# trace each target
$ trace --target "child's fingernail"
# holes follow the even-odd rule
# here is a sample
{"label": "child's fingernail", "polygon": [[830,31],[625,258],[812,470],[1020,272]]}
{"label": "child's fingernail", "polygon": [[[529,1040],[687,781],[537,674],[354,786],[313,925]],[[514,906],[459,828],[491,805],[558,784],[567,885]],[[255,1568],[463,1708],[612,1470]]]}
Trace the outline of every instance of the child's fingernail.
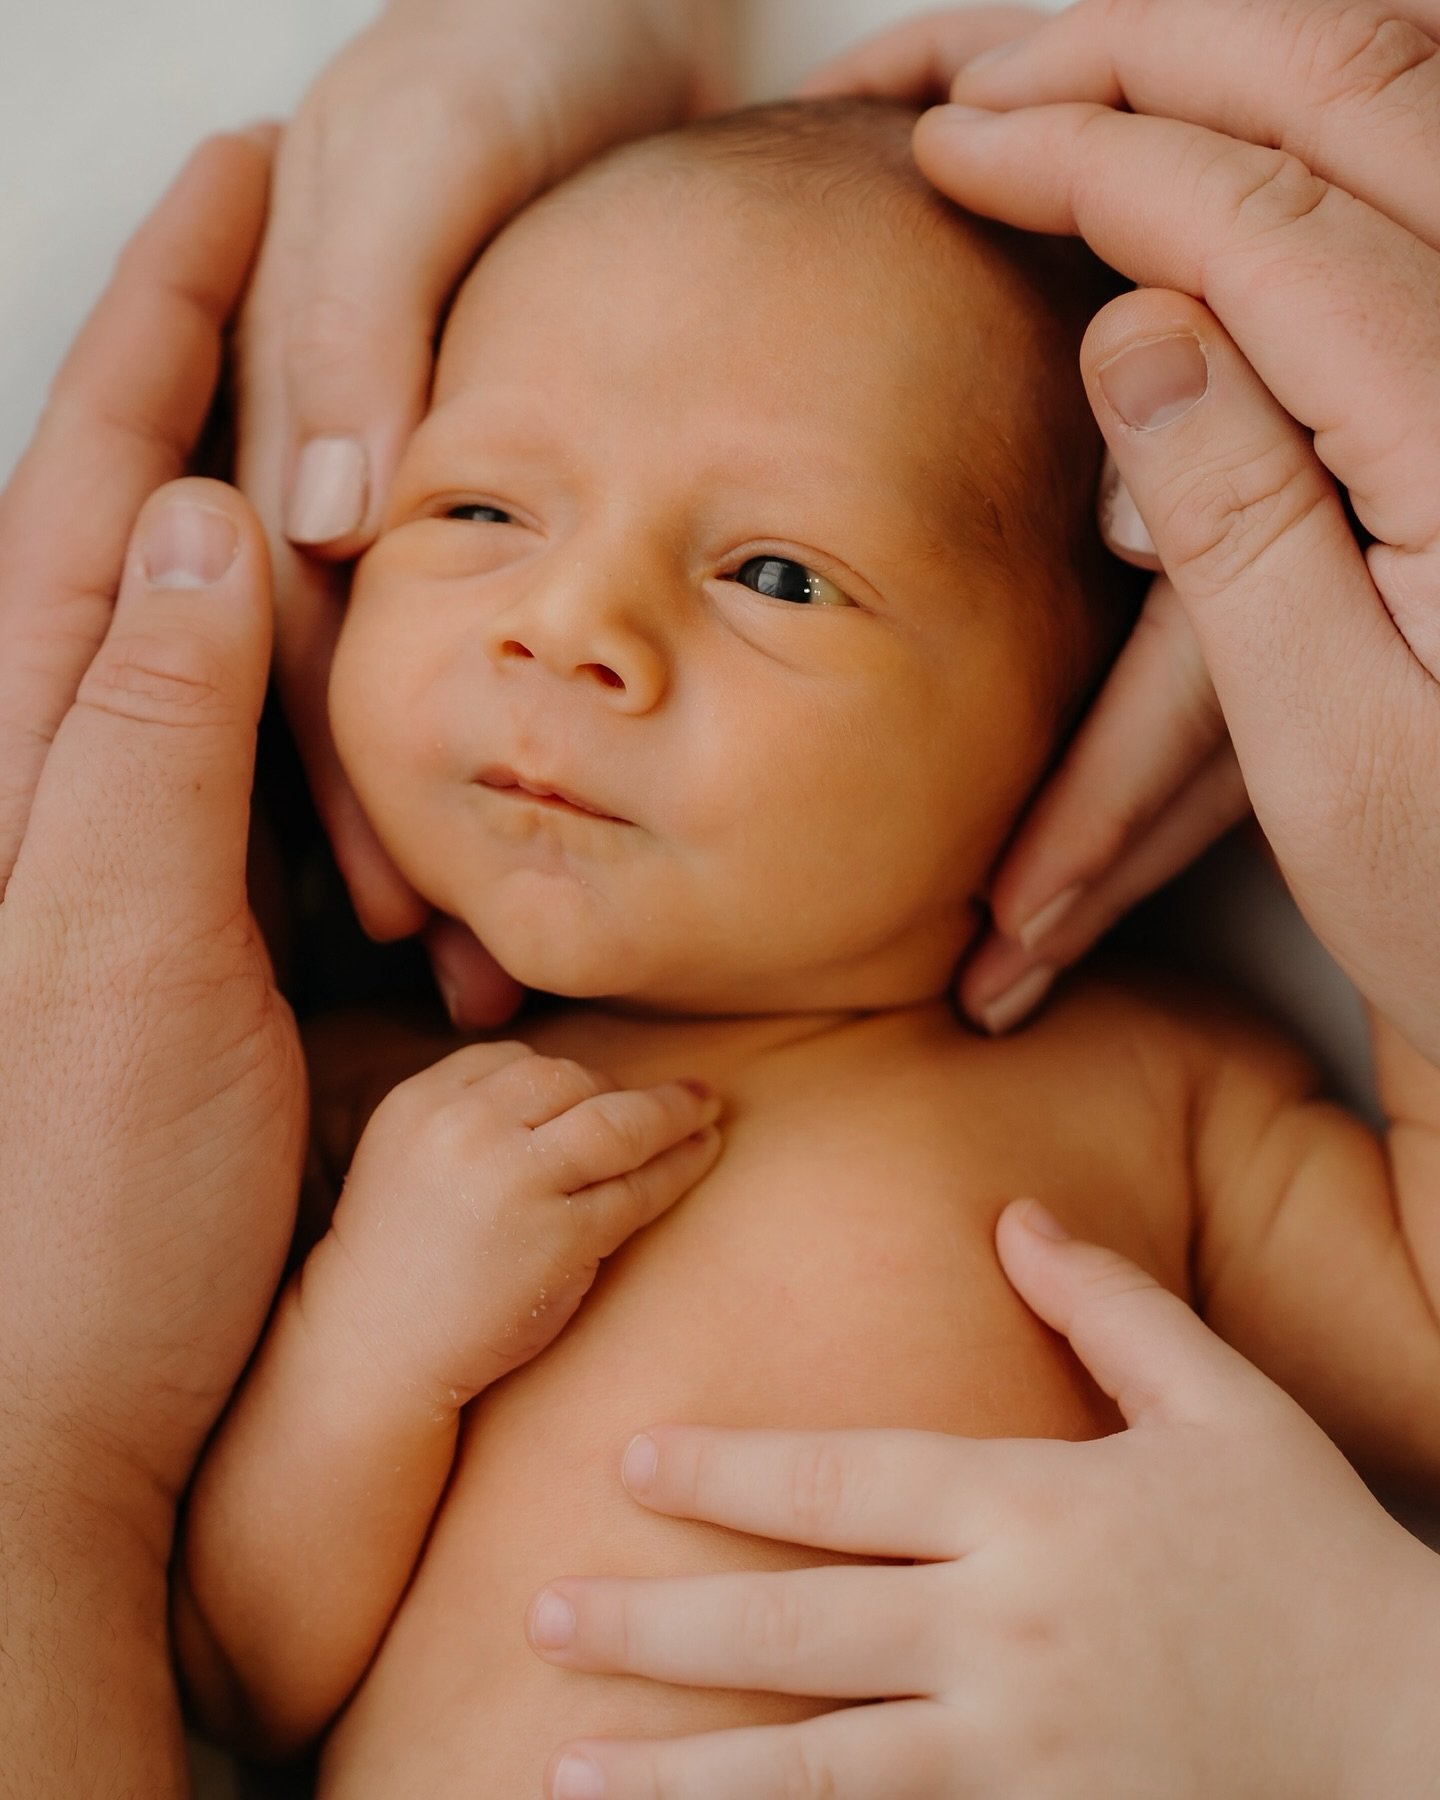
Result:
{"label": "child's fingernail", "polygon": [[147,581],[151,587],[169,589],[198,589],[213,585],[225,575],[238,556],[240,540],[236,523],[228,513],[178,500],[163,504],[147,517],[144,528],[143,564]]}
{"label": "child's fingernail", "polygon": [[1100,367],[1096,377],[1112,409],[1134,429],[1155,431],[1175,422],[1190,412],[1209,391],[1209,366],[1198,337],[1187,331],[1134,344]]}
{"label": "child's fingernail", "polygon": [[537,1648],[556,1650],[565,1648],[574,1638],[576,1625],[574,1609],[561,1595],[548,1588],[539,1596],[532,1610],[530,1622],[530,1638]]}
{"label": "child's fingernail", "polygon": [[626,1449],[622,1463],[622,1480],[627,1490],[637,1495],[647,1493],[652,1486],[658,1463],[658,1451],[653,1439],[643,1433],[633,1437]]}
{"label": "child's fingernail", "polygon": [[1053,931],[1070,912],[1085,891],[1085,884],[1075,884],[1060,893],[1049,903],[1035,912],[1020,928],[1017,934],[1019,944],[1028,951],[1032,949]]}
{"label": "child's fingernail", "polygon": [[1071,1235],[1060,1223],[1051,1212],[1037,1201],[1031,1200],[1026,1202],[1020,1216],[1022,1224],[1036,1235],[1052,1242],[1071,1242]]}
{"label": "child's fingernail", "polygon": [[1041,1002],[1054,982],[1057,971],[1048,965],[1038,965],[1023,976],[996,999],[980,1009],[981,1020],[987,1031],[996,1036],[1004,1034],[1028,1016]]}
{"label": "child's fingernail", "polygon": [[572,1753],[563,1757],[556,1768],[552,1783],[552,1800],[605,1800],[605,1778],[600,1768],[589,1759]]}
{"label": "child's fingernail", "polygon": [[298,544],[324,544],[353,534],[363,522],[368,498],[369,472],[365,447],[352,437],[318,437],[305,444],[298,459],[286,513],[286,537]]}

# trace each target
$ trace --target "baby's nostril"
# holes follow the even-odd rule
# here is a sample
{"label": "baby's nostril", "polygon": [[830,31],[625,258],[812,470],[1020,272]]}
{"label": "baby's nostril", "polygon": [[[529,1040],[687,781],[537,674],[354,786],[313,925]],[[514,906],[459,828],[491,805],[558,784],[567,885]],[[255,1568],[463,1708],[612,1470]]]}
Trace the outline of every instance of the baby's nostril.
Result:
{"label": "baby's nostril", "polygon": [[621,676],[611,668],[597,663],[584,665],[584,672],[590,673],[605,686],[614,689],[623,689],[625,684]]}
{"label": "baby's nostril", "polygon": [[501,644],[501,654],[523,659],[533,659],[533,653],[525,646],[516,640],[508,640]]}

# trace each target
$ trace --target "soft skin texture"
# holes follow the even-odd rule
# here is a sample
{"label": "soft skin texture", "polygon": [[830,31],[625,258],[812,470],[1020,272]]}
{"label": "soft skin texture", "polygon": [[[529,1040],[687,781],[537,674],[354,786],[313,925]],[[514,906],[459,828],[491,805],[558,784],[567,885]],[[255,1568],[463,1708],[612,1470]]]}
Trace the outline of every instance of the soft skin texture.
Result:
{"label": "soft skin texture", "polygon": [[[1345,535],[1307,440],[1199,304],[1159,292],[1117,306],[1094,366],[1155,335],[1197,333],[1214,377],[1201,404],[1149,434],[1122,425],[1098,387],[1101,424],[1180,590],[1170,618],[1096,718],[1093,740],[1117,803],[1102,809],[1077,785],[1057,790],[1046,860],[1016,857],[1009,929],[1015,933],[1076,869],[1093,876],[1097,917],[1186,857],[1211,828],[1161,819],[1169,795],[1204,777],[1216,738],[1204,725],[1206,683],[1190,671],[1199,635],[1251,730],[1236,741],[1267,802],[1273,843],[1292,886],[1370,995],[1433,1049],[1437,964],[1425,931],[1434,885],[1435,808],[1408,773],[1434,763],[1434,684],[1418,681],[1399,618],[1420,650],[1425,598],[1404,577],[1424,565],[1425,527],[1377,529],[1382,507],[1401,509],[1413,483],[1431,496],[1422,377],[1435,283],[1408,279],[1432,253],[1422,172],[1435,131],[1434,6],[1208,4],[1079,6],[1036,37],[1037,63],[1021,52],[961,74],[958,99],[1017,110],[1013,119],[936,128],[925,166],[966,203],[1027,221],[1036,195],[1053,229],[1072,220],[1136,278],[1170,284],[1196,225],[1194,171],[1227,169],[1259,187],[1251,139],[1283,144],[1334,185],[1310,219],[1326,243],[1294,257],[1302,235],[1286,210],[1253,242],[1251,288],[1209,300],[1262,377],[1282,351],[1303,364],[1316,391],[1272,389],[1302,420],[1335,428],[1319,443],[1383,542],[1362,560]],[[844,1714],[845,1738],[826,1745],[792,1731],[767,1742],[763,1778],[737,1741],[684,1745],[658,1762],[632,1751],[601,1752],[611,1797],[681,1793],[698,1800],[786,1791],[890,1798],[911,1766],[927,1794],[1422,1792],[1432,1782],[1436,1748],[1425,1737],[1437,1661],[1423,1609],[1435,1609],[1433,1562],[1367,1565],[1339,1616],[1392,1619],[1403,1675],[1374,1682],[1363,1658],[1314,1659],[1335,1628],[1312,1610],[1331,1543],[1372,1541],[1378,1509],[1343,1486],[1321,1507],[1301,1442],[1275,1433],[1264,1487],[1284,1504],[1270,1533],[1232,1493],[1197,1503],[1193,1464],[1170,1461],[1153,1438],[1118,1445],[1113,1477],[1079,1502],[1056,1549],[1071,1580],[1081,1575],[1140,1470],[1155,1486],[1093,1590],[1034,1580],[1022,1535],[1000,1521],[976,1536],[993,1559],[1016,1547],[1011,1595],[1025,1632],[937,1593],[904,1606],[902,1630],[952,1630],[1004,1684],[936,1750],[915,1707]],[[1157,1619],[1141,1637],[1159,1667],[1172,1640],[1193,1650],[1199,1681],[1194,1715],[1216,1718],[1213,1740],[1200,1746],[1141,1700],[1116,1722],[1106,1707],[1122,1686],[1116,1593],[1168,1555],[1173,1523],[1183,1544],[1212,1539],[1228,1580],[1173,1581],[1175,1640]],[[887,1446],[820,1441],[776,1462],[757,1441],[706,1434],[694,1445],[712,1478],[677,1510],[726,1521],[728,1484],[769,1479],[769,1526],[788,1538],[827,1542],[802,1509],[784,1503],[819,1457],[841,1468],[857,1507],[896,1491],[896,1460]],[[908,27],[908,43],[859,50],[826,85],[928,96],[997,32],[986,8]],[[1202,1335],[1172,1340],[1159,1315],[1127,1305],[1135,1271],[1101,1265],[1091,1307],[1076,1264],[1041,1271],[1068,1302],[1047,1315],[1072,1332],[1088,1314],[1124,1330],[1118,1379],[1146,1377],[1175,1342],[1197,1359],[1216,1350]],[[677,1677],[703,1648],[707,1681],[764,1682],[751,1646],[720,1626],[647,1667]],[[857,1640],[855,1599],[838,1577],[832,1598],[794,1632],[796,1663],[825,1658],[841,1636]],[[1346,187],[1413,234],[1351,256]],[[1202,1465],[1254,1454],[1252,1439],[1209,1412],[1186,1430]],[[1024,110],[1027,100],[1110,102],[1119,76],[1136,119]],[[1095,929],[1077,905],[1071,939],[1057,922],[1042,955],[1063,962]],[[966,1498],[1003,1510],[1007,1482],[968,1468]],[[1205,245],[1208,267],[1223,265],[1243,234],[1234,212]],[[1221,136],[1176,130],[1165,157],[1140,148],[1165,114]],[[946,1530],[938,1507],[922,1500],[905,1508],[912,1539]],[[879,1693],[900,1665],[881,1647],[855,1679]],[[1027,967],[1012,943],[988,953],[1001,990]],[[1265,1650],[1244,1692],[1216,1676],[1258,1645]],[[1142,257],[1101,228],[1129,218],[1148,248]],[[1061,1655],[995,1661],[998,1648],[1060,1644]],[[1284,286],[1284,324],[1257,312],[1253,301]],[[1313,1782],[1298,1778],[1318,1742],[1332,1757]],[[579,1645],[590,1667],[625,1667],[624,1658]],[[1313,1555],[1293,1523],[1310,1516],[1321,1536]],[[776,1583],[753,1604],[783,1611],[787,1590]],[[1244,1597],[1269,1588],[1276,1602],[1258,1617]],[[1184,1397],[1183,1370],[1174,1367],[1160,1397]],[[1134,756],[1137,741],[1159,746],[1157,769]],[[1199,694],[1198,730],[1184,721],[1184,700]],[[1388,669],[1414,704],[1395,709]],[[1079,1465],[1070,1454],[1054,1477],[1069,1486]],[[1305,630],[1285,628],[1304,597]],[[1349,329],[1360,305],[1374,332]],[[966,990],[980,1008],[998,988]],[[1336,762],[1367,771],[1362,789]],[[1137,859],[1124,856],[1134,814]]]}
{"label": "soft skin texture", "polygon": [[[1440,855],[1429,828],[1414,846],[1415,810],[1403,769],[1432,763],[1440,734],[1434,618],[1437,448],[1431,392],[1440,330],[1440,203],[1424,178],[1440,129],[1439,10],[1432,0],[1321,0],[1308,5],[1083,0],[1052,22],[1034,14],[1003,57],[970,65],[1004,23],[989,8],[932,15],[849,54],[815,86],[937,99],[952,76],[956,102],[996,112],[988,121],[939,111],[917,133],[920,166],[963,205],[1032,229],[1077,232],[1149,293],[1120,301],[1099,320],[1083,357],[1098,419],[1164,568],[1132,648],[996,876],[996,934],[971,964],[962,993],[975,1018],[1022,982],[1033,1005],[1048,973],[1076,959],[1131,901],[1159,884],[1242,813],[1246,789],[1315,929],[1351,975],[1431,1056],[1440,1051],[1440,999],[1421,937]],[[1114,390],[1129,351],[1198,339],[1211,380],[1202,404],[1156,428],[1127,416]],[[1370,547],[1357,549],[1336,486],[1346,489]],[[1367,869],[1363,884],[1334,881],[1340,864]]]}
{"label": "soft skin texture", "polygon": [[[806,165],[795,118],[703,129],[624,153],[524,217],[488,255],[450,322],[433,411],[403,463],[386,532],[362,568],[332,683],[337,739],[388,849],[419,887],[482,931],[513,974],[605,1004],[543,1008],[523,1028],[540,1065],[606,1071],[615,1099],[695,1074],[722,1100],[724,1154],[609,1259],[586,1303],[552,1344],[555,1281],[524,1252],[525,1219],[546,1239],[549,1118],[504,1115],[476,1136],[448,1101],[447,1035],[348,1017],[311,1038],[327,1167],[351,1177],[196,1485],[179,1584],[182,1653],[205,1715],[282,1750],[319,1731],[351,1696],[322,1760],[326,1795],[536,1791],[546,1757],[568,1732],[646,1734],[792,1721],[858,1693],[905,1693],[921,1666],[894,1631],[860,1640],[889,1670],[872,1690],[846,1674],[797,1696],[730,1694],[725,1649],[684,1666],[685,1642],[736,1629],[750,1654],[745,1687],[775,1685],[763,1578],[816,1555],[652,1517],[623,1499],[612,1471],[643,1419],[1090,1437],[1116,1421],[1070,1357],[1021,1310],[993,1250],[1005,1200],[1028,1189],[1200,1309],[1370,1463],[1440,1487],[1440,1237],[1429,1201],[1440,1181],[1440,1075],[1384,1034],[1386,1139],[1321,1101],[1305,1061],[1266,1030],[1195,994],[1112,977],[1074,984],[1035,1030],[998,1044],[961,1028],[944,999],[987,866],[1055,741],[1057,622],[1089,616],[1093,597],[1052,563],[1070,541],[1024,480],[1087,411],[1068,354],[1075,327],[991,235],[937,213],[905,163],[880,178],[855,139],[885,151],[904,121],[864,106],[815,114],[831,148]],[[667,1590],[692,1627],[666,1637],[683,1690],[596,1680],[524,1655],[519,1625],[536,1587],[586,1563],[613,1576],[726,1572],[759,1596],[748,1633],[710,1588]],[[610,1611],[564,1584],[606,1639],[576,1647],[577,1667],[648,1654],[643,1630],[621,1644]],[[1090,512],[1084,425],[1063,463],[1072,514]],[[924,1634],[943,1581],[899,1572]],[[796,1617],[845,1574],[808,1572],[793,1595]],[[1373,1563],[1389,1580],[1410,1567],[1389,1531]],[[1044,1741],[1007,1726],[996,1762]],[[856,1604],[894,1588],[861,1571]]]}
{"label": "soft skin texture", "polygon": [[305,1082],[296,1033],[247,908],[244,850],[255,733],[271,645],[268,578],[260,526],[236,494],[213,482],[176,483],[212,400],[224,327],[249,267],[263,214],[270,145],[263,135],[206,144],[131,244],[60,376],[33,443],[0,502],[0,1017],[0,1255],[6,1294],[0,1313],[0,1662],[0,1727],[7,1794],[181,1794],[186,1786],[179,1714],[165,1634],[165,1572],[179,1493],[260,1329],[290,1236],[304,1135]]}
{"label": "soft skin texture", "polygon": [[[315,797],[363,924],[385,940],[421,930],[430,910],[378,847],[335,758],[324,710],[329,661],[343,609],[343,563],[372,542],[401,450],[425,407],[437,324],[456,284],[483,245],[527,199],[606,146],[684,119],[713,101],[728,85],[727,23],[732,0],[539,0],[518,8],[508,0],[391,0],[378,19],[325,70],[304,98],[280,145],[271,214],[241,336],[239,475],[269,529],[276,570],[278,679]],[[461,1022],[490,1022],[508,1016],[519,996],[467,934],[437,920],[426,935],[442,990]]]}

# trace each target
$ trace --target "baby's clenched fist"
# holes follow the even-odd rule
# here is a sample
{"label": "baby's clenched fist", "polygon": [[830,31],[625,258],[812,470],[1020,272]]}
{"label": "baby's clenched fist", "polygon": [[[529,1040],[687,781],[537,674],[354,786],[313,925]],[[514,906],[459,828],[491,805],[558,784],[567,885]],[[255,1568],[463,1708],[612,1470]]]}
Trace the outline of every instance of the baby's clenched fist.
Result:
{"label": "baby's clenched fist", "polygon": [[517,1042],[468,1046],[396,1087],[377,1108],[361,1138],[329,1232],[309,1259],[302,1278],[301,1307],[353,1332],[390,1386],[397,1381],[432,1392],[438,1409],[458,1406],[544,1349],[571,1318],[607,1255],[673,1204],[708,1172],[720,1152],[719,1101],[699,1084],[675,1081],[643,1089],[622,1089],[581,1063],[541,1056]]}

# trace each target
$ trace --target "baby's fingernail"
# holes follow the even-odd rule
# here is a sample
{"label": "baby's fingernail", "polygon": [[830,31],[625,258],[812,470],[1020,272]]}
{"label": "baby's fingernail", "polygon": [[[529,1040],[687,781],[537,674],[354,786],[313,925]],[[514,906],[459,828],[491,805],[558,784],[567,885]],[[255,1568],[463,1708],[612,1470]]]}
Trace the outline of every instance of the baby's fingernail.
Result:
{"label": "baby's fingernail", "polygon": [[653,1484],[658,1462],[658,1451],[653,1439],[643,1433],[633,1437],[626,1449],[622,1463],[622,1480],[627,1490],[638,1495],[648,1492]]}
{"label": "baby's fingernail", "polygon": [[1041,1002],[1054,982],[1057,970],[1047,965],[1038,965],[1021,977],[1007,990],[980,1010],[980,1018],[987,1031],[996,1036],[1004,1034],[1025,1019]]}
{"label": "baby's fingernail", "polygon": [[1037,1201],[1031,1200],[1025,1203],[1020,1215],[1021,1224],[1036,1235],[1053,1242],[1071,1242],[1071,1235],[1060,1223],[1051,1212]]}
{"label": "baby's fingernail", "polygon": [[552,1800],[605,1800],[605,1778],[600,1768],[588,1758],[571,1753],[563,1757],[555,1770],[551,1786]]}
{"label": "baby's fingernail", "polygon": [[1134,344],[1100,367],[1096,377],[1112,409],[1133,429],[1155,431],[1175,422],[1190,412],[1209,391],[1209,366],[1199,339],[1191,332],[1181,332]]}
{"label": "baby's fingernail", "polygon": [[1052,932],[1071,911],[1085,891],[1085,884],[1075,884],[1059,893],[1050,903],[1038,910],[1018,929],[1017,940],[1025,950],[1031,950]]}
{"label": "baby's fingernail", "polygon": [[286,536],[297,544],[324,544],[354,534],[364,519],[368,498],[369,476],[368,459],[364,446],[352,437],[318,437],[305,444],[298,459],[286,513]]}
{"label": "baby's fingernail", "polygon": [[142,556],[146,579],[151,587],[167,589],[198,589],[208,587],[220,580],[234,563],[241,544],[235,520],[226,512],[185,501],[172,501],[161,505],[145,520]]}
{"label": "baby's fingernail", "polygon": [[561,1595],[548,1588],[537,1599],[531,1613],[529,1635],[536,1648],[555,1650],[564,1649],[574,1638],[576,1625],[574,1609]]}

